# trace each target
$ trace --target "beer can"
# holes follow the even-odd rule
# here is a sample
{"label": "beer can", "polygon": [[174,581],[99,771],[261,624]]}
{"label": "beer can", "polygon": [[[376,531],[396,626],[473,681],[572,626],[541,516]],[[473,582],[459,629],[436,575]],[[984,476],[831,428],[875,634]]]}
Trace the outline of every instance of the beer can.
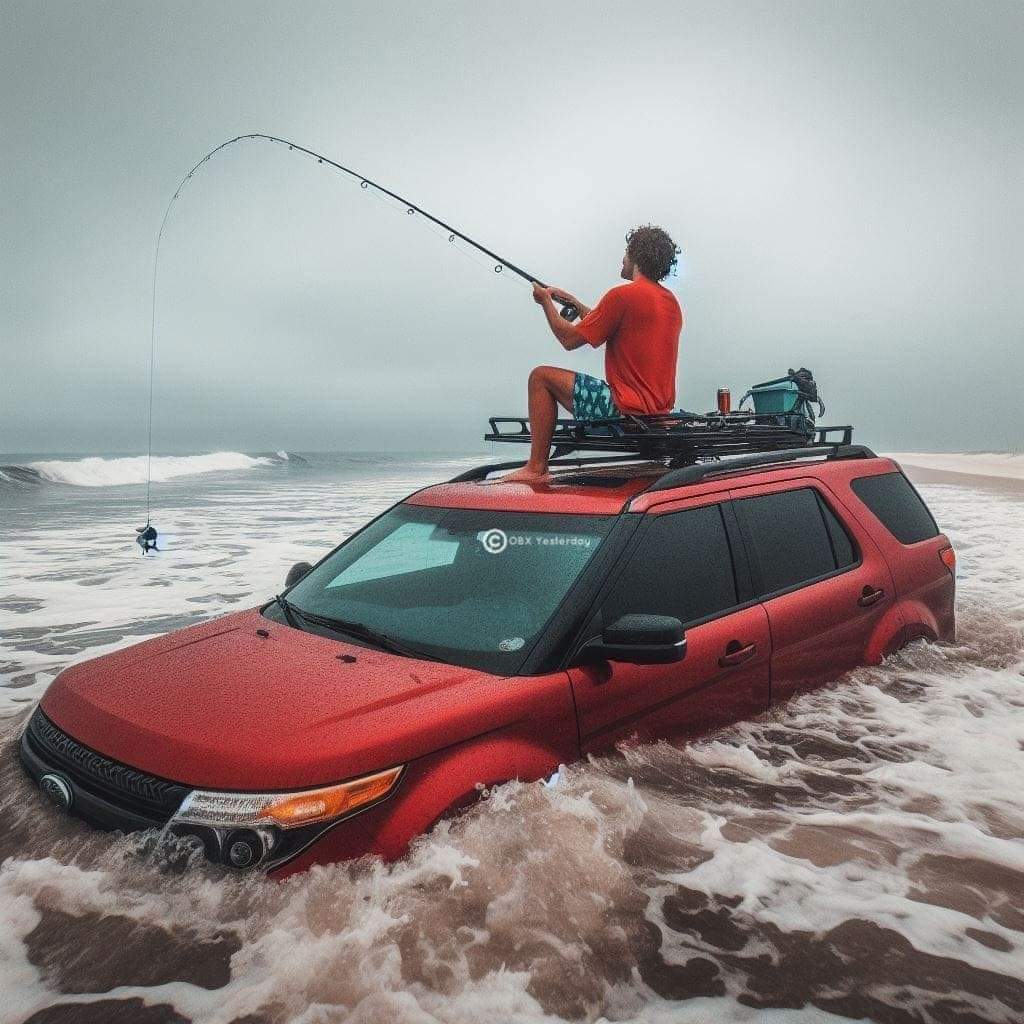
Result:
{"label": "beer can", "polygon": [[717,395],[717,407],[719,414],[725,415],[731,413],[731,396],[729,388],[718,388]]}

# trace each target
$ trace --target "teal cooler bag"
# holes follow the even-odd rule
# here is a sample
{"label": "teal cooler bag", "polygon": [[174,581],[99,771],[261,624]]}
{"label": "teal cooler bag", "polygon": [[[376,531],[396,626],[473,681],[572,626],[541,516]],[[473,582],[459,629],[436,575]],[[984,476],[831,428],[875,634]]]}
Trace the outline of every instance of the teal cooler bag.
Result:
{"label": "teal cooler bag", "polygon": [[767,382],[752,387],[748,393],[753,401],[755,413],[759,415],[784,414],[800,411],[800,405],[804,402],[797,384],[786,377],[780,380]]}
{"label": "teal cooler bag", "polygon": [[815,428],[815,417],[814,404],[818,405],[819,414],[824,414],[824,404],[818,396],[817,386],[809,369],[802,368],[798,371],[791,370],[787,376],[752,386],[740,401],[740,408],[749,397],[753,401],[754,413],[759,416],[771,416],[779,425],[811,435]]}

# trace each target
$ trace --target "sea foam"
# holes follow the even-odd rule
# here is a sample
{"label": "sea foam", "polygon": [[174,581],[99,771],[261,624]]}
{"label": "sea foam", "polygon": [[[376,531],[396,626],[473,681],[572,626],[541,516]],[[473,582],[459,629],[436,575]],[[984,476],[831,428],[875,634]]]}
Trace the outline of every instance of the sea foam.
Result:
{"label": "sea foam", "polygon": [[563,767],[554,786],[508,782],[423,837],[399,861],[325,865],[281,883],[196,863],[164,863],[151,837],[117,837],[89,829],[49,807],[18,764],[16,748],[28,712],[63,666],[269,598],[295,560],[314,560],[402,495],[457,467],[442,460],[384,472],[367,458],[363,473],[266,472],[204,488],[202,505],[181,496],[161,509],[160,525],[183,542],[158,556],[141,557],[124,521],[118,492],[17,493],[0,514],[0,1020],[172,1019],[221,1024],[234,1020],[464,1024],[481,1020],[535,1024],[601,1019],[644,1024],[833,1024],[841,1020],[1015,1022],[1024,1020],[1024,577],[1024,504],[1007,487],[986,493],[964,481],[922,484],[923,495],[957,550],[957,641],[919,644],[760,715],[689,743],[637,743]]}

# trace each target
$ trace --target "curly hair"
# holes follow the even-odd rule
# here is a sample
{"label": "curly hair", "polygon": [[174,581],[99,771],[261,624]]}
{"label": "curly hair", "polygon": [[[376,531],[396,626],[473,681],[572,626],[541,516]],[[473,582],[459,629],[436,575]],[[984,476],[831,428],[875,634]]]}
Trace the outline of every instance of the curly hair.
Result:
{"label": "curly hair", "polygon": [[627,255],[644,275],[654,281],[660,281],[668,276],[677,263],[677,256],[681,251],[664,229],[651,225],[642,225],[632,229],[626,234]]}

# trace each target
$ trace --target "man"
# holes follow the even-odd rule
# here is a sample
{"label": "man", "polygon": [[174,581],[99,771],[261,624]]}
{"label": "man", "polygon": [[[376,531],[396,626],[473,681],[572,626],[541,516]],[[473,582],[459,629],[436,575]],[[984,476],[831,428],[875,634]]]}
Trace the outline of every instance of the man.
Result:
{"label": "man", "polygon": [[[570,351],[587,344],[596,348],[605,343],[605,380],[553,366],[538,366],[531,371],[528,384],[528,410],[532,434],[531,454],[526,466],[502,478],[507,481],[539,482],[547,478],[549,452],[559,404],[579,420],[605,419],[626,414],[655,415],[671,411],[675,400],[675,380],[679,337],[683,324],[683,314],[673,293],[660,284],[677,262],[678,249],[664,229],[648,225],[630,230],[620,276],[630,283],[611,288],[592,310],[562,289],[545,288],[534,282],[534,300],[542,306],[551,330],[564,349]],[[552,296],[578,306],[583,319],[575,325],[560,317]]]}

